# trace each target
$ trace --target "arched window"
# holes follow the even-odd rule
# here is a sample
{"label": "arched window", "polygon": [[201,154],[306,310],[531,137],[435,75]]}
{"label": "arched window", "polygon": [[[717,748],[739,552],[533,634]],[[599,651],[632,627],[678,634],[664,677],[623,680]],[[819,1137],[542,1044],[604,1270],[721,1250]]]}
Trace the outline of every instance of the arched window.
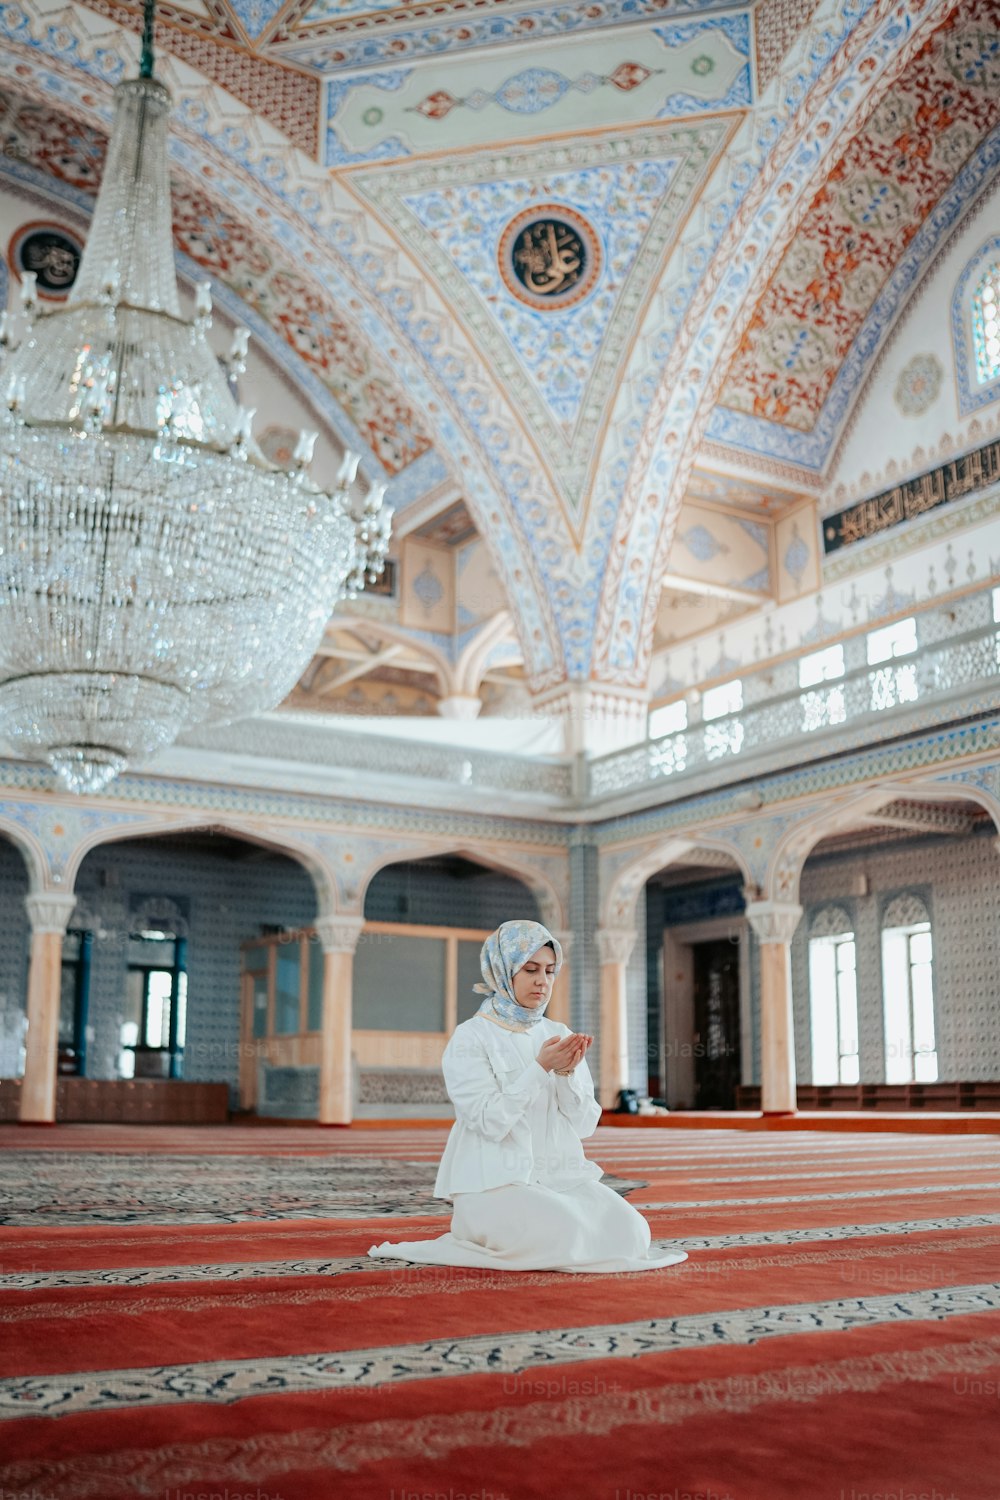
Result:
{"label": "arched window", "polygon": [[934,1082],[939,1078],[933,988],[933,946],[929,913],[920,895],[905,893],[896,897],[886,906],[882,920],[882,958],[885,1055],[885,1081],[889,1083]]}
{"label": "arched window", "polygon": [[951,317],[960,413],[965,416],[988,403],[1000,399],[1000,236],[993,236],[983,244],[967,264],[956,284],[952,299]]}
{"label": "arched window", "polygon": [[987,269],[973,293],[972,308],[973,344],[977,378],[980,384],[986,384],[1000,378],[1000,258]]}
{"label": "arched window", "polygon": [[860,1082],[855,939],[852,919],[843,907],[828,904],[814,915],[809,927],[809,968],[812,1074],[812,1084],[847,1084]]}

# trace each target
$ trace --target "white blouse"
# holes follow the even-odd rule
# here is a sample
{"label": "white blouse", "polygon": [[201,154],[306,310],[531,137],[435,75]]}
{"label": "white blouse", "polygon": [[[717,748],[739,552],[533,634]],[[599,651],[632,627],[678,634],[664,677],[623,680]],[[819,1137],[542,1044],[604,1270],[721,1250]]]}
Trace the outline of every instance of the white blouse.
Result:
{"label": "white blouse", "polygon": [[479,1192],[514,1183],[537,1183],[560,1191],[603,1176],[601,1167],[585,1158],[580,1140],[593,1134],[601,1115],[586,1058],[566,1077],[557,1076],[534,1060],[540,1047],[549,1038],[570,1035],[567,1025],[544,1018],[524,1033],[506,1029],[478,1015],[456,1027],[441,1060],[447,1091],[457,1114],[437,1173],[435,1196],[451,1200],[456,1193]]}

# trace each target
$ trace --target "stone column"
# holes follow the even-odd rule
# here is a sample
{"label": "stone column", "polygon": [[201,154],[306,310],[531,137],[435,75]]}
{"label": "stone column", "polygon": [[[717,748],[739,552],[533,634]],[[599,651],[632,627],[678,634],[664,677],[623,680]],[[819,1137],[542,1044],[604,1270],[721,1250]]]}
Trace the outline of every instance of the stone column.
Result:
{"label": "stone column", "polygon": [[319,1114],[319,1123],[330,1125],[350,1125],[353,1111],[352,1090],[352,1013],[353,957],[364,923],[364,917],[356,915],[326,915],[317,918],[314,925],[324,952]]}
{"label": "stone column", "polygon": [[77,898],[72,894],[46,892],[25,897],[32,934],[28,975],[26,1056],[20,1101],[19,1118],[21,1123],[55,1123],[56,1114],[57,1060],[63,938]]}
{"label": "stone column", "polygon": [[571,1025],[570,1014],[570,960],[574,933],[570,930],[562,930],[550,929],[561,946],[563,958],[563,964],[555,981],[551,998],[546,1010],[546,1017],[550,1019]]}
{"label": "stone column", "polygon": [[617,1101],[619,1091],[629,1084],[626,970],[637,936],[636,929],[598,928],[595,933],[600,965],[600,1102],[604,1108],[613,1108]]}
{"label": "stone column", "polygon": [[792,1114],[796,1108],[795,1053],[790,954],[791,939],[802,914],[802,907],[791,902],[757,901],[746,904],[746,915],[760,943],[761,1014],[761,1106],[764,1114]]}

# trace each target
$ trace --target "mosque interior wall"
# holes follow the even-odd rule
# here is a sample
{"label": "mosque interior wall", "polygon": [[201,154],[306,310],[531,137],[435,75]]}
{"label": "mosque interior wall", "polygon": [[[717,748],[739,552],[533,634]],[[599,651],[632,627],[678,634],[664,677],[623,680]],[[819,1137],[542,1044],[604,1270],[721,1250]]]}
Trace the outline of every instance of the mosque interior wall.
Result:
{"label": "mosque interior wall", "polygon": [[[877,1083],[885,1080],[882,983],[881,918],[890,899],[909,891],[923,899],[931,919],[939,1080],[953,1082],[1000,1078],[1000,896],[993,826],[988,823],[983,832],[955,838],[932,835],[814,854],[804,866],[799,893],[804,912],[791,944],[797,1079],[804,1084],[812,1081],[808,942],[811,922],[823,907],[833,902],[851,915],[857,948],[861,1083]],[[730,920],[734,934],[741,925],[744,897],[739,880],[726,878],[672,886],[649,883],[646,894],[649,1048],[653,1074],[659,1053],[664,1001],[661,956],[664,930]],[[746,950],[750,967],[750,1035],[741,1060],[743,1085],[760,1082],[760,1022],[759,945],[751,932]],[[671,1046],[676,1054],[682,1039],[670,1035],[663,1090],[670,1092]]]}
{"label": "mosque interior wall", "polygon": [[[206,835],[195,835],[186,850],[183,836],[169,844],[143,840],[100,847],[84,860],[76,884],[78,903],[69,928],[94,930],[89,989],[87,1077],[116,1078],[129,937],[137,907],[155,897],[180,909],[187,927],[188,998],[184,1077],[193,1081],[227,1081],[235,1104],[239,1073],[241,944],[269,929],[293,931],[310,926],[316,914],[315,890],[309,874],[295,859],[224,838],[215,853]],[[392,865],[376,874],[367,892],[366,917],[373,922],[492,929],[508,918],[539,919],[536,898],[521,881],[500,871],[463,861],[447,860]],[[0,1044],[0,1077],[20,1074],[30,933],[24,903],[29,884],[23,860],[13,844],[0,839]],[[419,1039],[401,1031],[359,1038],[361,1063],[375,1062],[366,1091],[386,1092],[379,1065],[389,1056],[398,1069],[422,1071],[428,1064]],[[380,978],[395,963],[394,992],[402,1000],[411,977],[403,948],[380,953]],[[365,996],[359,995],[358,1018],[363,1017]]]}
{"label": "mosque interior wall", "polygon": [[1000,1077],[1000,888],[994,830],[990,824],[984,833],[955,838],[933,836],[843,853],[814,855],[804,866],[799,892],[804,914],[792,942],[792,956],[798,1076],[802,1082],[811,1081],[808,1002],[808,944],[810,923],[824,903],[835,902],[853,917],[857,957],[861,1082],[880,1082],[884,1077],[882,998],[881,920],[887,902],[906,891],[919,895],[929,912],[933,945],[933,972],[938,1051],[938,1074],[941,1081],[991,1080]]}

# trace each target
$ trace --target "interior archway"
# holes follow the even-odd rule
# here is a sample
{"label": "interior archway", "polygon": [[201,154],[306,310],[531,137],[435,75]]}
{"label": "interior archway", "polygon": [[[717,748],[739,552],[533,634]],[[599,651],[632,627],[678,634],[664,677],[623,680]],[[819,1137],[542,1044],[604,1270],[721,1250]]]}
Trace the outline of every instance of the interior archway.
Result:
{"label": "interior archway", "polygon": [[673,1109],[735,1109],[738,1089],[753,1080],[759,1068],[759,1033],[751,935],[745,917],[745,875],[734,857],[720,848],[695,847],[648,876],[641,893],[639,930],[643,943],[647,1002],[646,1020],[649,1092]]}
{"label": "interior archway", "polygon": [[[355,1047],[360,1072],[357,1115],[425,1113],[448,1115],[452,1113],[437,1070],[444,1045],[454,1026],[471,1017],[483,1001],[472,987],[481,981],[480,954],[483,941],[503,920],[541,920],[539,902],[524,880],[508,870],[451,851],[383,865],[369,882],[364,899],[365,928],[355,953],[353,1008]],[[553,996],[552,1013],[559,1011],[561,996]]]}
{"label": "interior archway", "polygon": [[[803,863],[798,888],[803,915],[791,944],[797,1075],[801,1086],[841,1089],[846,1102],[853,1086],[887,1090],[886,1101],[907,1084],[951,1089],[1000,1079],[1000,1010],[996,1007],[993,950],[998,832],[991,813],[981,802],[956,792],[937,798],[929,786],[894,796],[813,845]],[[941,1094],[942,1107],[960,1107],[957,1091],[953,1101]]]}
{"label": "interior archway", "polygon": [[317,889],[303,861],[279,847],[203,826],[151,835],[105,839],[81,858],[75,884],[80,909],[92,924],[89,984],[86,996],[88,1043],[87,1076],[100,1079],[154,1076],[228,1084],[231,1104],[236,1104],[241,1062],[241,949],[253,939],[309,927],[317,913]]}

